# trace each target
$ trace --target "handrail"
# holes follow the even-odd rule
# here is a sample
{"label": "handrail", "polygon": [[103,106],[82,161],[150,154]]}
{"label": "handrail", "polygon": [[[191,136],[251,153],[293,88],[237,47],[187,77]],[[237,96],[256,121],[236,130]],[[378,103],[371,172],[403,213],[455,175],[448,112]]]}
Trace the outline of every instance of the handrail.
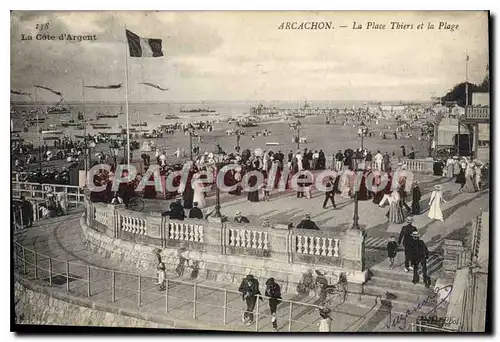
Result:
{"label": "handrail", "polygon": [[442,328],[437,327],[423,324],[414,323],[410,323],[412,333],[413,332],[420,332],[415,328],[420,328],[436,330],[434,332],[438,331],[443,332],[458,332],[460,331],[450,329]]}
{"label": "handrail", "polygon": [[[52,280],[54,276],[62,276],[66,278],[66,290],[70,293],[70,280],[84,281],[87,285],[87,296],[91,298],[91,292],[92,284],[97,284],[109,286],[109,283],[93,280],[91,278],[91,271],[102,271],[112,273],[111,282],[112,302],[114,302],[116,289],[123,289],[136,292],[138,300],[138,307],[142,306],[141,303],[142,294],[150,294],[157,295],[165,298],[165,312],[168,312],[168,299],[182,299],[193,304],[193,318],[197,320],[196,313],[196,305],[207,305],[215,308],[224,309],[224,320],[223,324],[227,325],[225,312],[229,311],[246,312],[246,310],[235,308],[228,306],[227,299],[227,293],[241,295],[239,291],[223,289],[214,286],[180,280],[166,279],[167,284],[164,294],[150,291],[142,289],[140,285],[134,288],[116,285],[114,280],[117,274],[120,275],[136,277],[139,283],[144,279],[153,280],[157,278],[136,273],[124,272],[81,263],[74,262],[49,256],[22,245],[14,240],[14,257],[16,269],[20,269],[20,262],[22,265],[23,273],[28,274],[27,268],[28,264],[34,268],[35,281],[40,278],[41,272],[48,273],[49,283],[52,286]],[[193,299],[189,299],[184,297],[178,297],[168,294],[168,283],[171,283],[193,286],[195,292],[198,287],[201,288],[223,292],[226,299],[223,306],[204,302],[197,298],[194,291]],[[281,303],[287,303],[291,312],[293,307],[307,307],[311,309],[318,309],[321,307],[314,304],[282,299]],[[87,268],[86,279],[78,278],[70,274],[70,266],[77,267],[83,267]],[[317,326],[318,317],[314,322],[306,322],[288,317],[288,331],[292,331],[292,323],[301,324],[308,326]],[[255,327],[256,331],[260,331],[258,324],[259,317],[271,317],[271,315],[260,312],[258,304],[253,316],[256,316]],[[28,261],[27,257],[28,253],[33,255],[33,262]],[[264,295],[256,295],[263,300],[271,298]],[[21,249],[21,256],[16,252],[16,248]],[[40,263],[48,261],[48,267]],[[63,263],[65,268],[61,270]]]}

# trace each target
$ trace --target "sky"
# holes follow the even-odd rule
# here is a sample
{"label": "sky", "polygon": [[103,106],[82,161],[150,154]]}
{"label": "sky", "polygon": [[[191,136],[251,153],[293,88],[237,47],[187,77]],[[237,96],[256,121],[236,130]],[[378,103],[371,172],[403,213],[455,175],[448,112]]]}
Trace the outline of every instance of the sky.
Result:
{"label": "sky", "polygon": [[[300,101],[304,100],[355,101],[398,101],[429,100],[431,96],[442,96],[456,84],[465,80],[465,54],[469,54],[468,80],[478,84],[485,78],[488,61],[488,14],[484,12],[275,12],[46,12],[14,11],[11,15],[11,89],[34,93],[33,84],[40,84],[62,92],[66,101],[124,101],[127,94],[129,102],[232,101]],[[163,39],[163,58],[131,58],[126,55],[125,27],[142,37]],[[49,23],[47,33],[57,37],[64,33],[76,35],[96,35],[97,40],[77,42],[36,40],[36,24]],[[278,30],[283,22],[332,22],[334,30]],[[125,84],[128,74],[128,89],[106,90],[82,89],[82,84],[93,85]],[[56,101],[59,97],[43,90],[36,90],[37,101]],[[414,25],[414,29],[390,30],[391,20]],[[143,86],[140,82],[151,82],[170,89],[167,93]],[[458,26],[454,31],[438,29],[439,21]],[[367,22],[386,25],[386,29],[366,29]],[[34,40],[22,42],[20,34],[31,34]],[[363,25],[363,29],[353,29],[353,22]],[[428,31],[427,23],[434,23],[436,28]],[[415,29],[418,23],[424,23],[424,30]],[[27,100],[20,96],[13,96],[12,100]]]}

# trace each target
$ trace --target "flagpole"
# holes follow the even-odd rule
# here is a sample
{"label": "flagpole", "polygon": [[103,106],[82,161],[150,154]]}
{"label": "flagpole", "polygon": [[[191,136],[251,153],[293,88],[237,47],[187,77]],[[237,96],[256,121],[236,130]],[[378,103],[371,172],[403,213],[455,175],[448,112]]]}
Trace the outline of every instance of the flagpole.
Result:
{"label": "flagpole", "polygon": [[37,97],[37,93],[36,88],[37,87],[33,86],[34,94],[35,105],[36,119],[37,123],[36,125],[38,141],[38,153],[39,165],[40,179],[40,183],[41,181],[42,167],[41,148],[40,132],[39,125],[39,111]]}
{"label": "flagpole", "polygon": [[[130,164],[130,141],[129,120],[129,114],[128,93],[128,43],[126,40],[125,45],[125,87],[126,93],[125,91],[126,111],[126,122],[127,144],[127,164]],[[126,24],[125,26],[125,31],[126,29]]]}
{"label": "flagpole", "polygon": [[85,150],[85,156],[86,154],[85,163],[85,177],[87,177],[87,172],[90,165],[89,161],[90,159],[88,146],[86,138],[86,128],[85,107],[85,93],[84,89],[85,89],[84,83],[84,79],[82,77],[82,105],[83,113],[84,135],[84,141],[83,139]]}

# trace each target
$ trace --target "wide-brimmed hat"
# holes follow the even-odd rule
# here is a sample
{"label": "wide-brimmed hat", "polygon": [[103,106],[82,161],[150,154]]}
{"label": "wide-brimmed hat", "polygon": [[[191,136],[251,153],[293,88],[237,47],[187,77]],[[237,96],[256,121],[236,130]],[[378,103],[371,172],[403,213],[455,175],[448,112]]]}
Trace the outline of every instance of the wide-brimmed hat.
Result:
{"label": "wide-brimmed hat", "polygon": [[413,217],[412,216],[408,216],[406,219],[406,222],[411,223],[413,221]]}
{"label": "wide-brimmed hat", "polygon": [[241,215],[241,211],[237,211],[235,215],[237,215],[235,216]]}
{"label": "wide-brimmed hat", "polygon": [[421,236],[420,235],[418,231],[414,231],[414,233],[413,231],[411,235],[413,238],[417,238]]}
{"label": "wide-brimmed hat", "polygon": [[439,190],[438,191],[443,189],[444,188],[440,185],[436,185],[434,186],[435,190]]}

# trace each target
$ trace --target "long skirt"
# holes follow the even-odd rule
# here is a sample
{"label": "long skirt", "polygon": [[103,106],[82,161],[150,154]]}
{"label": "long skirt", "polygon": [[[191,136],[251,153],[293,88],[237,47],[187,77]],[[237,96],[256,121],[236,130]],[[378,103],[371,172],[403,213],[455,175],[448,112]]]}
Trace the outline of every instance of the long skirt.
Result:
{"label": "long skirt", "polygon": [[452,179],[453,177],[453,164],[451,164],[447,166],[447,175],[446,173],[447,178]]}
{"label": "long skirt", "polygon": [[465,192],[472,193],[476,192],[475,181],[474,183],[474,178],[470,176],[466,176],[466,181],[464,189]]}
{"label": "long skirt", "polygon": [[388,214],[388,218],[390,223],[392,223],[399,224],[404,222],[405,220],[405,214],[402,207],[400,200],[399,202],[392,202],[389,209]]}
{"label": "long skirt", "polygon": [[466,183],[465,176],[465,171],[462,169],[461,169],[456,178],[455,183],[460,184],[464,184]]}
{"label": "long skirt", "polygon": [[383,191],[379,191],[376,193],[375,194],[373,198],[373,203],[378,205],[384,196],[384,192]]}

